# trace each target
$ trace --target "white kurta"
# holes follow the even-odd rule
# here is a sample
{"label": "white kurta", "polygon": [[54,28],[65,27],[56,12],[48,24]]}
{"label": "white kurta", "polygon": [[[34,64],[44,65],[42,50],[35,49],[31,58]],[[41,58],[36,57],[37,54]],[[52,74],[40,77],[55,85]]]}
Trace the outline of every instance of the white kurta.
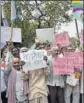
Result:
{"label": "white kurta", "polygon": [[17,71],[16,84],[16,98],[19,99],[17,100],[21,102],[27,100],[27,96],[24,96],[23,93],[23,80],[21,78],[21,72],[19,71]]}

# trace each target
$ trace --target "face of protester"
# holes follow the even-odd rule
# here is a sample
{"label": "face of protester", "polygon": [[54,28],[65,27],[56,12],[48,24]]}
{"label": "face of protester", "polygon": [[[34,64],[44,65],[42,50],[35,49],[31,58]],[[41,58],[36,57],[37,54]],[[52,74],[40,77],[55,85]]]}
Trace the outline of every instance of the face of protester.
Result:
{"label": "face of protester", "polygon": [[62,50],[63,52],[67,52],[67,47],[63,47]]}
{"label": "face of protester", "polygon": [[5,61],[6,56],[4,54],[2,57],[2,61],[6,62]]}
{"label": "face of protester", "polygon": [[60,44],[57,44],[58,49],[61,50],[61,48],[62,48]]}
{"label": "face of protester", "polygon": [[47,53],[48,56],[52,55],[52,50],[48,50]]}
{"label": "face of protester", "polygon": [[39,46],[42,51],[44,49],[44,45],[43,44],[39,44],[41,45]]}
{"label": "face of protester", "polygon": [[20,70],[20,59],[18,58],[14,58],[13,61],[13,68],[16,70]]}
{"label": "face of protester", "polygon": [[6,49],[3,53],[3,54],[6,58],[7,53]]}
{"label": "face of protester", "polygon": [[48,50],[46,51],[50,50],[50,45],[46,45],[45,48],[45,50]]}
{"label": "face of protester", "polygon": [[58,52],[57,48],[56,50],[55,48],[52,52],[52,56],[55,57],[57,56]]}
{"label": "face of protester", "polygon": [[13,54],[13,56],[18,58],[19,56],[19,50],[15,48],[14,48],[12,52]]}

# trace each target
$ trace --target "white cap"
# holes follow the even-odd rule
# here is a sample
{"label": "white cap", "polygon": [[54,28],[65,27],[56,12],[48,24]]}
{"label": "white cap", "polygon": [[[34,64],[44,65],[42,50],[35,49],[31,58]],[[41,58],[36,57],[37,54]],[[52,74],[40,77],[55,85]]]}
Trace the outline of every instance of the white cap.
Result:
{"label": "white cap", "polygon": [[26,47],[22,47],[20,50],[20,52],[24,52],[23,51],[27,52],[28,50],[28,48]]}

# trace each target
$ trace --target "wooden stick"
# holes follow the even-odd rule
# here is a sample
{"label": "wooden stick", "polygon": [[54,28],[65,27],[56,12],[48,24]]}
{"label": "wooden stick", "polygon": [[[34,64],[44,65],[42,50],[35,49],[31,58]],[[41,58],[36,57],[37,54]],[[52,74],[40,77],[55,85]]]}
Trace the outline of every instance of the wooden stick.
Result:
{"label": "wooden stick", "polygon": [[78,40],[81,41],[78,39],[80,39],[79,35],[78,24],[76,18],[75,20],[76,28]]}
{"label": "wooden stick", "polygon": [[13,20],[11,23],[11,35],[10,40],[12,43],[13,31]]}

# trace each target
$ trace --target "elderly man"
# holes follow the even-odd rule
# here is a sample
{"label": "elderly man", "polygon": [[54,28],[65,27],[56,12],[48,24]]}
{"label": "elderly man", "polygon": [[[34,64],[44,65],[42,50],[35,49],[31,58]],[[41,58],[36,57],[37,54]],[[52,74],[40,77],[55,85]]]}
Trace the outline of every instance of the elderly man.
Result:
{"label": "elderly man", "polygon": [[10,69],[10,74],[8,82],[8,89],[7,93],[8,99],[8,103],[28,103],[28,96],[27,98],[28,90],[28,82],[26,79],[24,82],[23,78],[24,80],[22,70],[20,67],[20,59],[18,58],[14,58],[13,61],[13,68]]}
{"label": "elderly man", "polygon": [[[57,47],[53,48],[52,52],[53,50],[52,58],[50,58],[47,62],[49,66],[50,70],[50,74],[49,74],[47,79],[47,83],[49,90],[50,94],[49,95],[49,103],[59,103],[57,102],[61,103],[64,103],[64,77],[61,75],[53,75],[53,61],[55,57],[58,57],[58,47]],[[60,53],[59,56],[60,57],[62,57],[63,55],[60,56]],[[59,101],[57,101],[57,100],[58,100]]]}
{"label": "elderly man", "polygon": [[[70,103],[72,101],[72,103],[79,103],[80,93],[80,77],[81,73],[80,75],[80,70],[78,70],[74,68],[74,73],[68,76],[67,76],[66,80],[65,93],[65,103]],[[76,50],[74,48],[73,52],[79,52],[79,50],[77,47]],[[69,79],[70,79],[70,77],[72,81],[71,83]],[[71,93],[72,95],[72,100],[71,98]],[[73,83],[73,81],[74,81],[74,82]],[[70,101],[70,99],[71,99],[71,100]]]}

